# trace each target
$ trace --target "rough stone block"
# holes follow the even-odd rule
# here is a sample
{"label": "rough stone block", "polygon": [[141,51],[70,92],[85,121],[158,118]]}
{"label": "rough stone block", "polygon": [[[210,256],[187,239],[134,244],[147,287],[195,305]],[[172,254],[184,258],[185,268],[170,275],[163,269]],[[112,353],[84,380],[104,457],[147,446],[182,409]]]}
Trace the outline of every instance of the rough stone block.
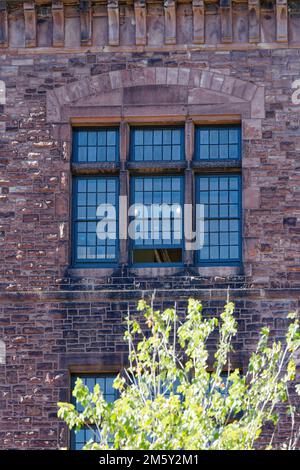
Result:
{"label": "rough stone block", "polygon": [[262,124],[260,119],[246,119],[244,120],[243,121],[243,139],[248,140],[254,140],[261,139],[262,137]]}

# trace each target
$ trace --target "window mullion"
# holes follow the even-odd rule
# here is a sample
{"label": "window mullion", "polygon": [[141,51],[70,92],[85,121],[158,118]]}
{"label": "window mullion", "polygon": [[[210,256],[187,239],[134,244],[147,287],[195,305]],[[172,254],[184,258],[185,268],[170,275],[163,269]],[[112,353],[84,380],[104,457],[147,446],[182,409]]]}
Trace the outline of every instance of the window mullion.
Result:
{"label": "window mullion", "polygon": [[129,197],[129,173],[126,169],[126,163],[129,157],[130,128],[127,122],[123,121],[120,124],[120,163],[119,186],[120,203],[119,206],[119,232],[120,236],[119,243],[119,263],[122,265],[128,265],[129,261],[129,256],[128,258],[129,250],[127,233],[128,221]]}
{"label": "window mullion", "polygon": [[[195,131],[195,127],[193,121],[190,119],[188,119],[185,124],[185,158],[187,162],[187,167],[185,171],[184,209],[184,264],[187,266],[191,266],[193,263],[194,252],[188,248],[189,242],[186,238],[185,228],[188,227],[189,232],[191,233],[193,228],[193,216],[192,218],[187,215],[192,213],[191,208],[193,205],[193,173],[191,169],[191,164],[193,160],[195,143],[194,137]],[[188,212],[188,206],[190,206],[190,212]]]}
{"label": "window mullion", "polygon": [[[185,169],[185,180],[184,203],[184,261],[185,266],[192,266],[193,262],[194,251],[190,249],[187,249],[191,242],[185,237],[189,234],[185,232],[188,227],[188,232],[192,234],[193,224],[193,216],[194,216],[192,208],[193,206],[193,173],[191,169]],[[193,214],[192,218],[189,214]]]}

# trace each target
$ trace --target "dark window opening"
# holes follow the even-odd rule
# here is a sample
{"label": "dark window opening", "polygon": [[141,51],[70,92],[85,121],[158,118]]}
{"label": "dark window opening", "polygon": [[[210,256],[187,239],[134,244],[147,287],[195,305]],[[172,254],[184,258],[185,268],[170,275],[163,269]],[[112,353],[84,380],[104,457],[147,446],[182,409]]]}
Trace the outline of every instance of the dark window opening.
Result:
{"label": "dark window opening", "polygon": [[160,248],[156,249],[149,249],[133,250],[133,264],[160,264],[167,263],[165,264],[172,263],[182,263],[182,249],[167,249]]}

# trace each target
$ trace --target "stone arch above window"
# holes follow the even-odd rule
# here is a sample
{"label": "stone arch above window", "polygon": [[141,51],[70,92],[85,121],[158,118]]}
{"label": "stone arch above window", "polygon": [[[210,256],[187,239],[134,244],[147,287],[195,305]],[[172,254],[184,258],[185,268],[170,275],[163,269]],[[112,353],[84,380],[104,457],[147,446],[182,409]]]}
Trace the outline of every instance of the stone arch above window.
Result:
{"label": "stone arch above window", "polygon": [[[139,108],[139,115],[161,113],[160,107],[164,107],[167,113],[187,116],[195,114],[238,114],[247,119],[260,119],[265,117],[264,96],[264,88],[248,81],[244,81],[219,72],[182,67],[147,67],[128,70],[114,71],[72,82],[47,93],[47,122],[58,123],[69,122],[70,116],[97,116],[100,108],[106,108],[109,113],[122,116],[131,113],[133,107]],[[172,106],[174,107],[166,110],[166,105]],[[136,115],[137,110],[132,114]]]}

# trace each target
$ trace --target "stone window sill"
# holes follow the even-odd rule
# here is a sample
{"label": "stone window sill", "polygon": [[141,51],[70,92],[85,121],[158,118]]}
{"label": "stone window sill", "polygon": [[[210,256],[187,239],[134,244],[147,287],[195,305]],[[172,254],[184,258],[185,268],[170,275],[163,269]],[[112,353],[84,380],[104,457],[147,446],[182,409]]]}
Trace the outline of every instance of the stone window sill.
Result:
{"label": "stone window sill", "polygon": [[[148,278],[163,277],[172,275],[193,276],[193,274],[196,276],[211,278],[212,277],[221,277],[225,278],[234,276],[238,276],[242,274],[242,266],[209,266],[185,268],[183,267],[167,267],[159,266],[157,267],[130,267],[124,276],[127,277],[131,274],[137,277],[143,278]],[[122,272],[121,274],[122,267],[114,268],[116,267],[100,267],[98,268],[93,267],[89,268],[71,268],[67,271],[70,276],[86,278],[103,278],[112,276],[116,270],[121,271],[118,277],[122,277]]]}

